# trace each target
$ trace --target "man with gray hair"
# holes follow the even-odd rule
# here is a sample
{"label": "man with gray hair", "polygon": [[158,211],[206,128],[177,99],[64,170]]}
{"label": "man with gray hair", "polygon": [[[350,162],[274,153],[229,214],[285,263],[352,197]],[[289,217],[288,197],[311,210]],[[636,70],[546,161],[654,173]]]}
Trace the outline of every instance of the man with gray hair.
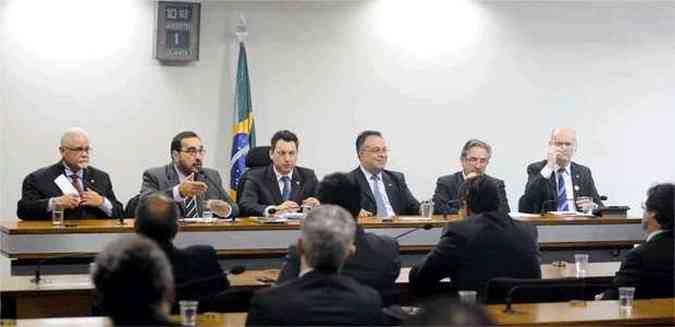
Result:
{"label": "man with gray hair", "polygon": [[519,212],[542,213],[546,211],[575,211],[586,204],[582,197],[591,197],[594,206],[603,206],[592,176],[591,170],[587,167],[572,161],[577,148],[577,140],[576,131],[571,128],[555,128],[551,134],[547,149],[546,159],[530,164],[527,168],[528,179],[525,190],[519,201]]}
{"label": "man with gray hair", "polygon": [[300,277],[271,288],[260,291],[253,297],[246,322],[247,326],[266,325],[373,325],[382,323],[381,301],[380,296],[374,289],[360,284],[352,278],[339,274],[345,259],[354,252],[355,223],[353,218],[346,210],[334,205],[323,205],[309,212],[302,225],[301,235],[296,244],[301,257],[301,268]]}
{"label": "man with gray hair", "polygon": [[485,172],[491,158],[492,152],[491,146],[485,142],[477,139],[471,139],[466,142],[461,151],[460,158],[462,166],[462,170],[455,173],[438,178],[435,191],[433,196],[434,210],[436,214],[456,214],[461,206],[458,195],[459,190],[466,179],[482,175],[491,180],[496,184],[499,190],[499,210],[506,212],[510,211],[505,189],[505,185],[502,180],[486,175]]}
{"label": "man with gray hair", "polygon": [[22,196],[17,205],[17,216],[23,220],[49,220],[54,209],[63,209],[65,218],[113,218],[122,216],[122,204],[116,199],[109,175],[105,172],[88,165],[92,151],[87,132],[80,128],[70,128],[63,133],[59,149],[62,158],[59,162],[30,173],[23,181]]}

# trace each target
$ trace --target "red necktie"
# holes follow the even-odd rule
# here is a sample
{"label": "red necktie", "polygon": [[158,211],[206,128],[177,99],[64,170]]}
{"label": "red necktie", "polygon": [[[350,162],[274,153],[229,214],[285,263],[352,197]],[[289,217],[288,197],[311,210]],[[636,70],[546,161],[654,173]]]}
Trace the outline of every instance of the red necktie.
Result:
{"label": "red necktie", "polygon": [[71,175],[72,183],[73,185],[79,194],[82,194],[83,191],[80,183],[80,179],[78,175],[77,174],[73,174]]}

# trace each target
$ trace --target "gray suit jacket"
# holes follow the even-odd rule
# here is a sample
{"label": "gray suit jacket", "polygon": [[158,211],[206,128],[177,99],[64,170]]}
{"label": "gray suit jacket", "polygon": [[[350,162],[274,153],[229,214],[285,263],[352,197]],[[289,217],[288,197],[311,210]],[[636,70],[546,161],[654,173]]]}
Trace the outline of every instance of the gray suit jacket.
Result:
{"label": "gray suit jacket", "polygon": [[[169,197],[173,198],[173,187],[179,184],[179,177],[172,162],[167,165],[148,169],[143,174],[143,180],[140,193],[143,195],[158,191],[165,192]],[[198,204],[203,200],[216,199],[223,200],[229,203],[232,209],[229,217],[235,217],[239,215],[239,209],[237,205],[228,195],[224,190],[222,184],[222,180],[219,174],[216,170],[207,168],[202,168],[202,173],[196,175],[195,179],[206,183],[208,187],[207,192],[198,196]],[[184,213],[184,203],[178,203],[182,213]],[[199,209],[201,214],[201,207]]]}
{"label": "gray suit jacket", "polygon": [[[464,182],[463,172],[461,171],[438,178],[435,191],[433,196],[434,208],[434,214],[454,214],[458,212],[460,205],[458,197],[458,193],[461,186]],[[499,198],[500,202],[499,209],[504,212],[510,212],[510,207],[506,195],[504,182],[500,179],[485,175],[485,177],[493,181],[498,186],[499,192]]]}

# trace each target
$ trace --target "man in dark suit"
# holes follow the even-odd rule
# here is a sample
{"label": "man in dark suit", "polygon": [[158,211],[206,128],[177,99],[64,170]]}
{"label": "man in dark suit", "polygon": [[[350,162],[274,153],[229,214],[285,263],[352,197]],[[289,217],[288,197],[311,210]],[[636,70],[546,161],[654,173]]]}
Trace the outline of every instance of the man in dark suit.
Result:
{"label": "man in dark suit", "polygon": [[110,317],[115,326],[161,326],[174,325],[169,322],[169,310],[173,295],[173,277],[171,271],[171,266],[166,256],[153,241],[141,236],[132,236],[115,240],[106,245],[105,249],[97,255],[91,278],[95,287],[94,296],[98,307],[102,308],[103,314]]}
{"label": "man in dark suit", "polygon": [[[399,256],[399,243],[391,237],[374,234],[364,231],[363,227],[356,225],[355,245],[356,249],[355,254],[347,258],[342,269],[342,274],[353,278],[362,284],[372,287],[380,293],[385,307],[399,302],[399,290],[395,283],[400,271],[401,263]],[[356,219],[361,208],[360,199],[360,187],[344,173],[335,173],[324,177],[319,186],[318,197],[322,204],[335,204],[345,209]],[[288,255],[279,275],[277,282],[280,283],[297,278],[300,272],[300,256],[295,245],[291,245],[288,250]]]}
{"label": "man in dark suit", "polygon": [[383,217],[389,217],[399,215],[419,215],[419,203],[409,190],[402,173],[385,169],[388,158],[388,151],[383,137],[380,132],[367,130],[359,134],[356,141],[356,152],[361,165],[349,173],[352,178],[357,181],[361,189],[361,205],[362,209],[359,216],[364,217],[372,216]]}
{"label": "man in dark suit", "polygon": [[376,325],[382,322],[381,300],[379,294],[371,288],[360,284],[355,280],[339,272],[346,258],[354,252],[354,240],[355,226],[354,219],[343,209],[334,205],[323,205],[310,211],[302,225],[301,236],[298,240],[297,247],[301,258],[300,277],[258,292],[253,297],[245,325]]}
{"label": "man in dark suit", "polygon": [[173,241],[178,231],[178,218],[179,210],[177,204],[165,194],[161,192],[156,192],[141,198],[136,213],[135,227],[136,233],[154,240],[164,252],[171,263],[175,283],[176,295],[177,300],[199,300],[216,294],[223,291],[229,287],[229,283],[221,267],[218,262],[215,250],[211,245],[196,245],[181,249],[175,247]]}
{"label": "man in dark suit", "polygon": [[541,273],[537,255],[536,227],[513,220],[504,212],[499,210],[499,190],[493,180],[480,175],[465,181],[460,192],[460,198],[465,204],[468,217],[462,221],[449,223],[439,242],[421,262],[412,267],[409,276],[410,284],[413,289],[425,292],[433,290],[441,279],[449,277],[453,286],[458,290],[474,290],[481,294],[489,280],[496,277],[531,278],[541,278]]}
{"label": "man in dark suit", "polygon": [[70,128],[63,134],[59,148],[62,160],[57,163],[30,173],[23,181],[22,196],[17,205],[17,216],[23,220],[48,220],[55,209],[64,209],[64,218],[103,218],[120,217],[122,213],[122,204],[116,199],[109,175],[103,171],[89,166],[91,150],[87,133],[79,128]]}
{"label": "man in dark suit", "polygon": [[271,145],[269,153],[272,163],[266,167],[255,168],[248,172],[238,202],[242,212],[242,216],[269,216],[273,212],[278,213],[294,212],[299,210],[301,206],[316,207],[320,202],[315,198],[318,184],[318,180],[313,170],[296,166],[299,144],[297,136],[288,130],[283,130],[275,133],[271,140]]}
{"label": "man in dark suit", "polygon": [[675,293],[674,266],[674,257],[673,218],[675,214],[674,204],[675,200],[675,184],[669,183],[654,185],[648,190],[645,205],[642,223],[643,228],[647,234],[646,242],[633,249],[626,254],[619,270],[616,274],[614,281],[614,287],[604,293],[606,299],[618,299],[617,287],[635,287],[635,298],[656,298],[673,297]]}
{"label": "man in dark suit", "polygon": [[546,160],[533,163],[527,167],[528,179],[525,190],[519,201],[519,212],[540,213],[547,211],[574,211],[586,205],[579,197],[591,197],[593,203],[588,203],[595,207],[603,205],[595,185],[590,169],[571,160],[577,147],[576,130],[569,128],[558,128],[553,131],[549,141]]}
{"label": "man in dark suit", "polygon": [[506,195],[504,181],[490,176],[484,173],[491,158],[492,151],[490,145],[482,141],[475,139],[470,139],[463,147],[460,155],[460,159],[463,169],[456,173],[440,177],[437,181],[436,188],[433,196],[434,210],[435,214],[453,214],[457,213],[460,207],[460,202],[458,198],[458,192],[465,179],[477,176],[482,175],[496,183],[499,189],[500,210],[506,212],[511,212]]}
{"label": "man in dark suit", "polygon": [[206,152],[200,138],[195,132],[185,131],[178,134],[173,139],[170,146],[172,162],[167,165],[146,170],[143,174],[143,180],[140,193],[142,196],[153,192],[160,191],[164,192],[177,203],[183,216],[189,218],[202,216],[205,203],[214,214],[220,217],[236,217],[239,213],[239,208],[223,189],[221,177],[216,170],[202,167],[202,159]]}

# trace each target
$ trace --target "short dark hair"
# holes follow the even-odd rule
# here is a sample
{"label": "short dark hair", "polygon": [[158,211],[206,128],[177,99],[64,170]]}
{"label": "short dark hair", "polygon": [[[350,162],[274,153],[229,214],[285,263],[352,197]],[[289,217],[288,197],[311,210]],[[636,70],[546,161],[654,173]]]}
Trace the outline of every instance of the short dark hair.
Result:
{"label": "short dark hair", "polygon": [[645,203],[646,210],[653,212],[655,215],[655,219],[663,229],[669,230],[673,228],[673,221],[675,213],[674,205],[675,197],[675,184],[671,183],[662,183],[650,187],[647,192],[647,199]]}
{"label": "short dark hair", "polygon": [[340,206],[346,210],[356,219],[361,209],[361,190],[359,184],[357,183],[345,173],[336,172],[325,176],[319,184],[317,196],[321,204],[332,204]]}
{"label": "short dark hair", "polygon": [[270,146],[270,151],[274,151],[277,143],[280,139],[286,142],[294,142],[296,146],[296,148],[299,148],[299,144],[298,137],[292,132],[288,130],[280,130],[282,131],[278,131],[272,136]]}
{"label": "short dark hair", "polygon": [[492,320],[484,307],[476,304],[471,304],[461,303],[450,299],[444,298],[430,301],[423,305],[420,313],[404,320],[403,326],[496,326]]}
{"label": "short dark hair", "polygon": [[474,147],[479,147],[485,149],[488,154],[488,158],[490,158],[492,154],[492,150],[490,145],[483,141],[476,139],[469,139],[464,145],[460,154],[460,159],[463,160],[465,159],[470,149]]}
{"label": "short dark hair", "polygon": [[367,137],[371,136],[375,136],[382,137],[382,136],[381,132],[373,130],[365,130],[358,135],[356,141],[356,150],[357,154],[361,149],[367,138]]}
{"label": "short dark hair", "polygon": [[135,232],[152,239],[163,246],[170,244],[178,232],[178,222],[179,210],[177,204],[173,201],[165,194],[161,192],[155,192],[141,198],[136,209]]}
{"label": "short dark hair", "polygon": [[141,236],[135,235],[118,239],[108,244],[102,252],[97,255],[91,278],[94,285],[97,304],[103,309],[105,314],[111,317],[115,325],[137,325],[166,320],[160,309],[162,301],[172,301],[173,287],[173,278],[171,266],[164,252],[151,240]]}
{"label": "short dark hair", "polygon": [[195,132],[191,131],[183,131],[174,136],[171,142],[170,149],[171,153],[174,151],[180,151],[181,149],[181,143],[183,139],[188,138],[192,138],[194,137],[199,138],[199,137]]}
{"label": "short dark hair", "polygon": [[479,176],[467,179],[464,182],[460,187],[459,192],[459,199],[466,203],[467,207],[471,210],[472,213],[477,214],[484,212],[497,210],[499,207],[498,185],[491,179],[483,175],[479,175]]}

